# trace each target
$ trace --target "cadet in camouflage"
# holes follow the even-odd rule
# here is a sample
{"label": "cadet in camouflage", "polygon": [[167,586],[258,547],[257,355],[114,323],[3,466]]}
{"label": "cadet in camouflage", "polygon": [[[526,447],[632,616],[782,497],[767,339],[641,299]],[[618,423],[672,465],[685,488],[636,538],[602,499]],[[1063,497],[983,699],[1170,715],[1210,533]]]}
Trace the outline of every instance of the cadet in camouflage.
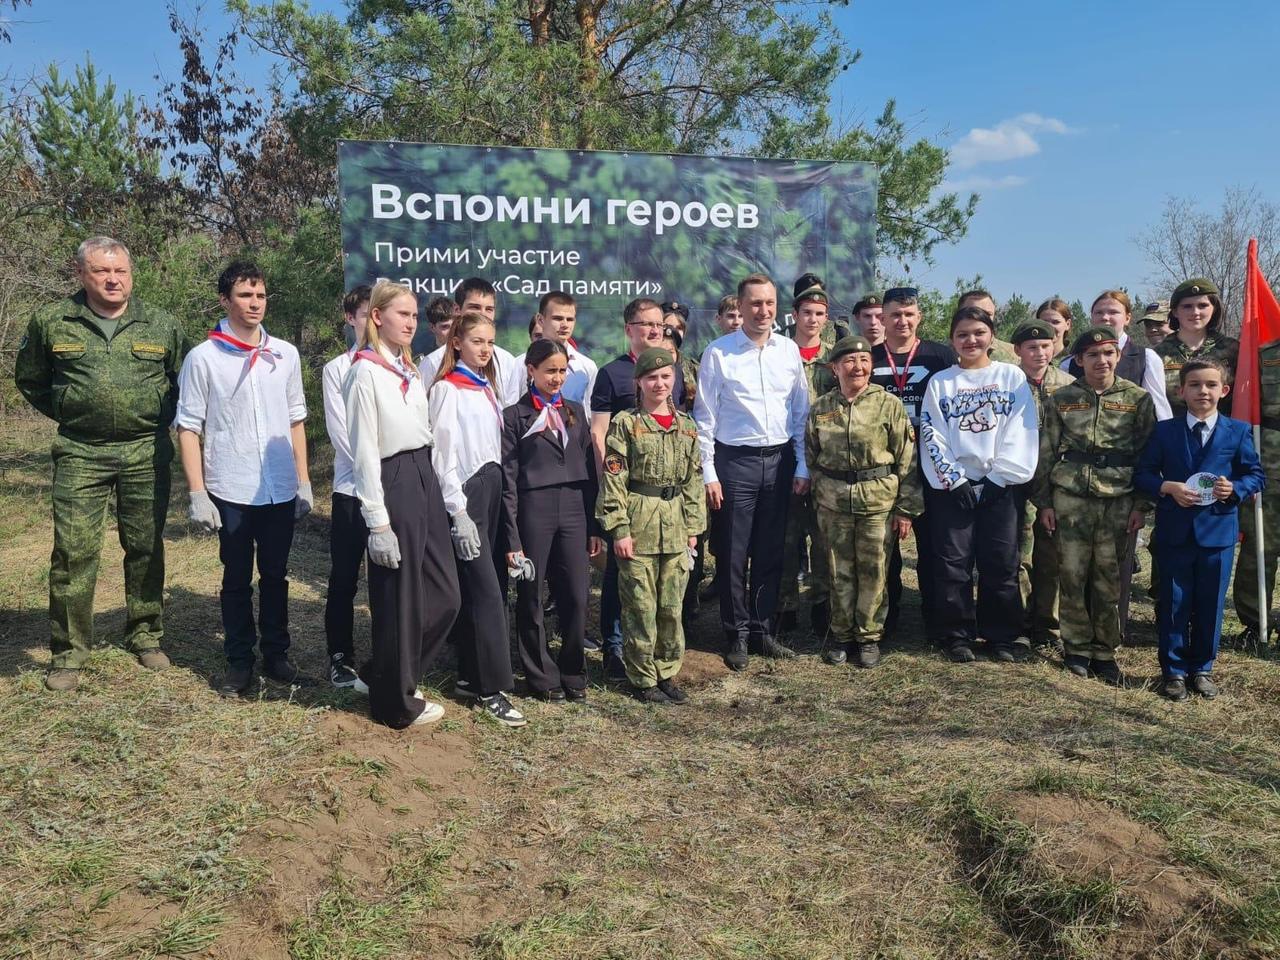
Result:
{"label": "cadet in camouflage", "polygon": [[1151,503],[1134,493],[1133,476],[1135,464],[1155,425],[1155,409],[1149,395],[1139,386],[1114,375],[1119,356],[1117,333],[1111,327],[1095,326],[1078,337],[1071,351],[1085,369],[1082,378],[1052,394],[1045,406],[1039,463],[1034,483],[1033,501],[1040,512],[1040,522],[1054,538],[1058,548],[1061,632],[1067,669],[1079,676],[1093,675],[1116,684],[1123,679],[1114,660],[1122,638],[1118,614],[1120,563],[1128,531],[1139,528]]}
{"label": "cadet in camouflage", "polygon": [[914,434],[902,401],[871,381],[871,344],[859,334],[841,339],[826,356],[839,381],[839,387],[821,396],[810,409],[806,430],[806,459],[811,469],[818,524],[828,553],[832,606],[830,627],[833,641],[823,656],[831,664],[843,663],[848,657],[850,644],[856,644],[856,662],[865,668],[876,665],[887,611],[887,581],[891,544],[910,532],[910,518],[920,515],[923,508]]}
{"label": "cadet in camouflage", "polygon": [[[1261,424],[1261,446],[1259,454],[1270,487],[1280,485],[1280,340],[1262,346],[1259,351],[1259,389]],[[1259,637],[1259,603],[1257,581],[1255,505],[1250,501],[1240,506],[1240,521],[1243,541],[1238,555],[1233,587],[1233,599],[1237,614],[1245,629],[1238,641],[1243,645],[1251,646],[1267,639]],[[1263,495],[1264,575],[1267,609],[1271,609],[1278,557],[1280,553],[1280,494]],[[1269,617],[1269,633],[1276,627],[1273,619]]]}
{"label": "cadet in camouflage", "polygon": [[132,273],[128,250],[117,241],[99,236],[85,241],[77,252],[76,271],[83,288],[68,299],[47,306],[34,315],[20,344],[15,369],[16,386],[34,407],[60,425],[52,450],[54,537],[49,579],[49,606],[52,658],[47,684],[50,689],[73,690],[92,643],[93,602],[108,498],[114,496],[120,540],[125,552],[126,644],[150,669],[163,669],[169,663],[159,649],[163,635],[164,525],[168,505],[173,448],[168,431],[176,410],[177,374],[188,345],[176,319],[132,298]]}
{"label": "cadet in camouflage", "polygon": [[[812,493],[804,495],[793,495],[785,532],[782,577],[779,598],[779,635],[793,630],[798,624],[799,576],[802,556],[807,553],[809,560],[810,627],[819,640],[825,636],[830,620],[828,551],[823,544]],[[795,322],[791,335],[797,343],[808,384],[810,404],[836,387],[836,380],[823,353],[834,343],[828,312],[828,296],[819,279],[812,273],[797,279],[793,307]]]}
{"label": "cadet in camouflage", "polygon": [[[1174,417],[1185,416],[1186,406],[1178,394],[1181,368],[1190,360],[1215,360],[1223,366],[1227,374],[1227,384],[1233,384],[1239,349],[1239,341],[1221,332],[1220,326],[1223,315],[1223,307],[1218,287],[1206,278],[1186,280],[1174,290],[1170,303],[1168,322],[1172,333],[1154,348],[1164,365],[1166,392]],[[1219,411],[1229,417],[1231,412],[1231,398],[1229,394],[1220,401]]]}
{"label": "cadet in camouflage", "polygon": [[707,524],[696,426],[690,417],[676,410],[670,400],[674,376],[672,355],[666,349],[652,348],[641,353],[636,362],[637,408],[614,415],[606,437],[597,517],[613,543],[618,562],[624,645],[623,657],[628,679],[641,699],[656,703],[683,703],[687,697],[674,681],[681,665],[684,648],[681,608],[691,560],[689,553]]}
{"label": "cadet in camouflage", "polygon": [[[1042,526],[1035,523],[1037,512],[1030,500],[1030,485],[1025,485],[1019,495],[1021,508],[1019,585],[1025,612],[1025,635],[1036,643],[1059,646],[1061,641],[1058,619],[1058,568],[1056,546],[1052,538]],[[1052,361],[1057,345],[1056,332],[1051,324],[1037,320],[1021,325],[1012,336],[1011,341],[1036,403],[1039,427],[1043,432],[1045,400],[1060,388],[1075,381]]]}

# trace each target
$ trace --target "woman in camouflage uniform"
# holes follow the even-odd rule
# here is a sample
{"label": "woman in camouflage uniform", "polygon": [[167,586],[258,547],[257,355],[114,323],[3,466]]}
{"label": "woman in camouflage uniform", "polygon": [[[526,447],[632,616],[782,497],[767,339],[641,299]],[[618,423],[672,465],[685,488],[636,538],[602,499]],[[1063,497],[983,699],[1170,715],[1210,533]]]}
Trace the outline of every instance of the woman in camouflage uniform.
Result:
{"label": "woman in camouflage uniform", "polygon": [[[1172,293],[1168,322],[1173,333],[1154,349],[1164,364],[1166,393],[1175,417],[1184,415],[1187,408],[1179,396],[1180,372],[1184,364],[1192,360],[1212,360],[1221,364],[1226,372],[1228,385],[1233,383],[1240,342],[1220,331],[1223,309],[1219,288],[1211,281],[1202,277],[1185,280]],[[1221,414],[1231,416],[1231,398],[1229,392],[1218,405]]]}

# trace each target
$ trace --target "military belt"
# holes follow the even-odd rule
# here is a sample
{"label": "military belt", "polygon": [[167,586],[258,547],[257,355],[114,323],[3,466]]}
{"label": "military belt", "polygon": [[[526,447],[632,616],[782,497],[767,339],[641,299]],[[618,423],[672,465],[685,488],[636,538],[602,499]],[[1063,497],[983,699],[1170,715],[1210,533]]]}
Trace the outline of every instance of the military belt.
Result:
{"label": "military belt", "polygon": [[1276,431],[1280,431],[1280,418],[1263,416],[1260,419],[1260,425],[1265,428]]}
{"label": "military belt", "polygon": [[834,470],[815,464],[817,470],[827,476],[851,484],[858,483],[890,476],[893,471],[891,465],[882,465],[870,468],[858,470]]}
{"label": "military belt", "polygon": [[1136,465],[1136,456],[1131,453],[1102,451],[1088,452],[1073,450],[1069,450],[1061,453],[1060,460],[1067,462],[1089,465],[1098,468],[1131,467]]}
{"label": "military belt", "polygon": [[675,499],[681,495],[683,489],[682,485],[658,485],[635,482],[629,482],[628,491],[646,496],[659,497],[665,501],[669,501]]}

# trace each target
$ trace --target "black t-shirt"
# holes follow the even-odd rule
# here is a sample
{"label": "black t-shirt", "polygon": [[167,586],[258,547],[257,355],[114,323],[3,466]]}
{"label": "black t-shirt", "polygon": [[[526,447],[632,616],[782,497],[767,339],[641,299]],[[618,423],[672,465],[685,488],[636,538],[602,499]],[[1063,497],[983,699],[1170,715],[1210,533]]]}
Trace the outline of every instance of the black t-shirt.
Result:
{"label": "black t-shirt", "polygon": [[[589,403],[591,413],[608,413],[611,417],[622,411],[634,409],[636,404],[635,359],[628,353],[620,356],[599,369]],[[680,364],[676,364],[673,391],[673,401],[679,409],[683,400],[684,384],[683,372]]]}
{"label": "black t-shirt", "polygon": [[883,343],[872,348],[872,368],[871,382],[879,385],[901,399],[913,426],[918,426],[921,407],[927,384],[934,374],[957,363],[957,354],[949,345],[933,341],[920,340],[908,367],[909,352],[893,353],[892,358],[897,370],[897,379],[890,364],[887,344]]}

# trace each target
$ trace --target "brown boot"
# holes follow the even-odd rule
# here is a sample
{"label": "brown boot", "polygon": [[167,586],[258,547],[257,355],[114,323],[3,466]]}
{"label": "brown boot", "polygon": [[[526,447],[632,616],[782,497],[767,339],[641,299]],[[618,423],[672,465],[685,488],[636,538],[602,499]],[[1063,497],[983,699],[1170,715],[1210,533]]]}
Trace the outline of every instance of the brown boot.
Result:
{"label": "brown boot", "polygon": [[77,690],[80,670],[69,668],[53,668],[48,671],[45,682],[46,689],[57,692],[69,692]]}

